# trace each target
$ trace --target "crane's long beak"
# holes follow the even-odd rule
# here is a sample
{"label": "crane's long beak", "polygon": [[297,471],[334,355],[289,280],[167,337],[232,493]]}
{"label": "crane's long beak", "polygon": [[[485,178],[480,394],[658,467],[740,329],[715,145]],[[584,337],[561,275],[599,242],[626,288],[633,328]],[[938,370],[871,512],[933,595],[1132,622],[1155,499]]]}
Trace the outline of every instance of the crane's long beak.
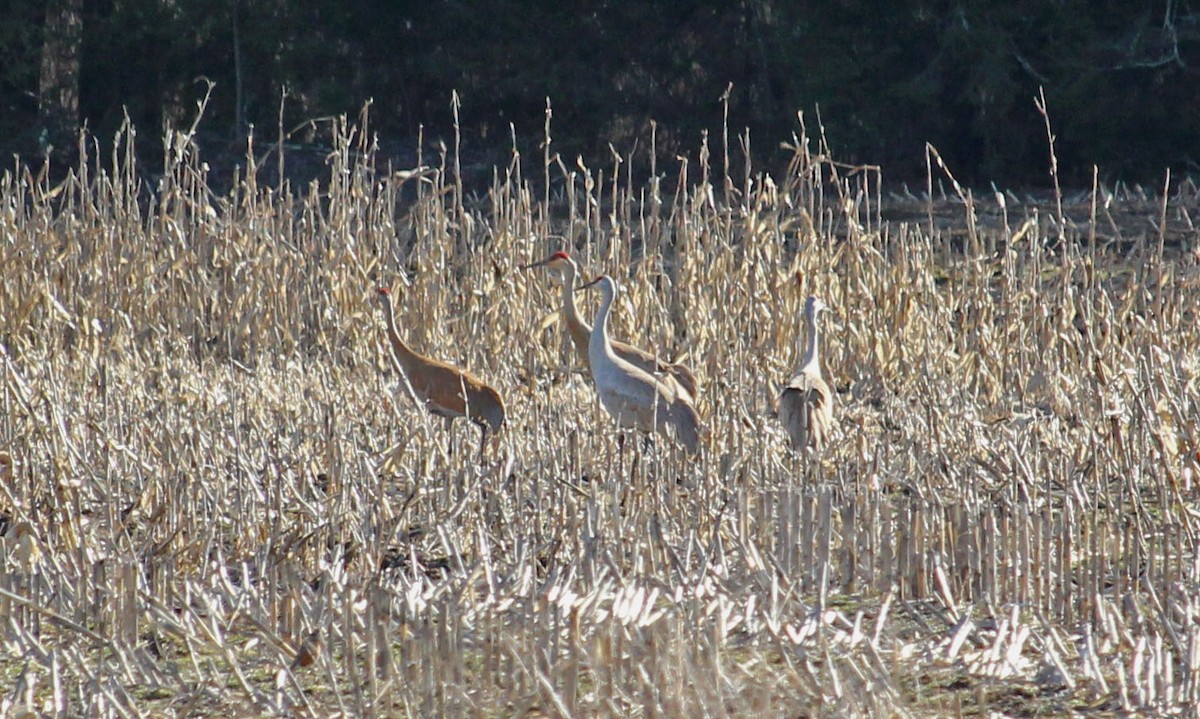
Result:
{"label": "crane's long beak", "polygon": [[521,266],[519,269],[524,270],[546,266],[552,266],[552,269],[561,269],[561,265],[554,265],[555,262],[561,259],[557,254],[546,257],[542,260]]}
{"label": "crane's long beak", "polygon": [[604,276],[598,276],[592,280],[576,288],[575,292],[583,291],[598,284],[603,277]]}
{"label": "crane's long beak", "polygon": [[526,270],[547,265],[549,263],[549,259],[543,259],[543,260],[519,266],[519,270]]}

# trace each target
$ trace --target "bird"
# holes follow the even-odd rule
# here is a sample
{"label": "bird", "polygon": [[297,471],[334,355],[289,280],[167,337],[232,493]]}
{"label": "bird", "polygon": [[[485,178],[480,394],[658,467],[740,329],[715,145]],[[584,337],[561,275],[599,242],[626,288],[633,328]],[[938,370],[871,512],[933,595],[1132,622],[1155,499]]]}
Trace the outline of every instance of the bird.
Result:
{"label": "bird", "polygon": [[692,404],[679,390],[677,386],[649,373],[617,354],[609,337],[607,326],[611,307],[618,293],[617,283],[608,275],[601,275],[579,289],[598,286],[603,297],[589,338],[588,356],[594,382],[603,407],[616,421],[619,427],[630,427],[647,432],[656,432],[683,444],[691,455],[699,451],[702,429],[699,416]]}
{"label": "bird", "polygon": [[472,374],[441,361],[423,356],[410,348],[401,337],[396,326],[390,287],[378,288],[378,295],[383,312],[387,337],[390,343],[392,360],[401,373],[415,398],[432,413],[446,419],[447,429],[455,417],[466,417],[481,429],[480,456],[481,461],[488,435],[498,433],[505,422],[506,412],[502,398],[496,390]]}
{"label": "bird", "polygon": [[[563,288],[563,313],[567,328],[577,352],[584,362],[590,368],[589,345],[592,328],[580,315],[574,300],[575,282],[578,275],[578,265],[566,252],[559,251],[538,262],[522,266],[522,270],[544,266],[559,271]],[[679,363],[670,363],[650,353],[617,340],[610,340],[614,353],[623,360],[675,386],[678,393],[684,396],[690,402],[694,402],[698,391],[696,379],[689,368]]]}
{"label": "bird", "polygon": [[833,393],[821,375],[819,359],[819,341],[818,318],[820,312],[828,310],[828,306],[817,296],[808,296],[804,310],[807,326],[804,354],[800,366],[778,397],[778,416],[790,438],[792,448],[799,452],[810,446],[818,450],[826,441],[833,425]]}

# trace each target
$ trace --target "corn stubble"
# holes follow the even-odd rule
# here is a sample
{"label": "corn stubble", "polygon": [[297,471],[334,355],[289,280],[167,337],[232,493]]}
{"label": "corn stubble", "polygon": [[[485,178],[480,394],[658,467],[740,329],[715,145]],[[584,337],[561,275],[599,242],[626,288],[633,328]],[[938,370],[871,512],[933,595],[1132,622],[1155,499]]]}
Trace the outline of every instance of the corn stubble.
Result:
{"label": "corn stubble", "polygon": [[[452,152],[418,173],[388,173],[352,127],[336,126],[329,178],[319,187],[259,186],[252,171],[227,195],[215,195],[188,138],[172,134],[166,171],[152,188],[124,149],[105,162],[85,161],[59,186],[14,168],[0,177],[0,511],[0,628],[5,708],[102,716],[221,716],[235,710],[303,716],[743,716],[842,716],[1176,710],[1200,700],[1200,568],[1196,552],[1200,274],[1195,251],[1173,233],[1192,227],[1195,196],[1145,197],[1126,190],[1066,198],[1067,226],[1027,198],[883,197],[877,171],[832,164],[822,140],[797,136],[787,177],[710,178],[707,147],[675,176],[635,185],[619,167],[567,167],[552,156],[531,174],[515,159],[480,199],[463,191]],[[566,246],[591,273],[611,272],[626,289],[613,314],[614,333],[691,364],[703,388],[697,403],[708,433],[698,458],[630,435],[622,448],[555,317],[557,281],[514,270]],[[483,466],[466,450],[475,430],[463,422],[448,431],[400,393],[372,296],[387,281],[405,286],[397,314],[413,344],[492,381],[510,413]],[[824,374],[838,396],[837,430],[817,453],[794,454],[772,411],[779,381],[796,367],[803,299],[817,293],[837,312],[821,348]]]}

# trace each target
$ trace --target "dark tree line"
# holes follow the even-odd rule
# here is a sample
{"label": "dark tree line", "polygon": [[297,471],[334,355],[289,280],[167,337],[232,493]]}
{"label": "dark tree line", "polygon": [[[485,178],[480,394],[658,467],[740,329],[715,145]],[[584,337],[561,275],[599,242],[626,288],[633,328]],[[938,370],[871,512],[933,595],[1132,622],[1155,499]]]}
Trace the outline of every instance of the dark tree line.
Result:
{"label": "dark tree line", "polygon": [[[1200,150],[1200,8],[1185,0],[1012,0],[904,0],[887,4],[862,0],[640,0],[487,0],[9,0],[0,32],[0,144],[30,159],[49,151],[73,154],[73,129],[83,123],[100,140],[111,136],[127,114],[144,138],[165,125],[188,125],[208,79],[216,84],[202,127],[209,142],[237,148],[249,130],[273,140],[283,99],[285,128],[325,115],[353,114],[371,98],[372,129],[385,141],[410,148],[420,126],[428,139],[450,137],[452,89],[462,98],[461,127],[467,153],[489,163],[510,151],[512,125],[523,153],[538,153],[548,96],[553,101],[553,147],[567,158],[605,162],[610,144],[620,153],[649,148],[650,120],[657,121],[657,148],[663,157],[696,150],[705,129],[716,153],[727,87],[730,132],[750,127],[760,162],[792,133],[800,109],[813,127],[816,109],[838,159],[882,164],[890,178],[914,179],[924,175],[924,142],[932,142],[962,179],[1042,185],[1049,165],[1044,127],[1033,100],[1043,87],[1058,140],[1059,171],[1069,182],[1086,183],[1095,162],[1105,178],[1152,181],[1166,168],[1192,173]],[[291,139],[320,142],[315,134]]]}

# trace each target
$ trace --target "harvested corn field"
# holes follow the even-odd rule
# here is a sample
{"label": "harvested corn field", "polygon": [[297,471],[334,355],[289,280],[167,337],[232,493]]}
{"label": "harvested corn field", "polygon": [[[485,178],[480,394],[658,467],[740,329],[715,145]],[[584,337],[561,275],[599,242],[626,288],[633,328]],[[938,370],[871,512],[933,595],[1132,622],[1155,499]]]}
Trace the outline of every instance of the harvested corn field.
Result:
{"label": "harvested corn field", "polygon": [[[636,156],[597,166],[516,157],[478,194],[461,183],[453,150],[401,171],[385,166],[353,125],[335,131],[325,179],[305,187],[259,185],[253,155],[231,191],[217,192],[189,136],[171,133],[163,172],[137,166],[129,132],[112,158],[85,150],[66,180],[54,184],[18,165],[0,177],[0,530],[1,715],[90,716],[1028,716],[1182,712],[1200,701],[1200,430],[1200,247],[1193,225],[1200,207],[1191,185],[1171,182],[1161,194],[1099,188],[1046,203],[1014,195],[971,196],[939,168],[921,195],[885,193],[878,169],[837,165],[821,141],[797,131],[787,175],[731,177],[699,155],[636,180]],[[567,249],[588,278],[607,272],[623,286],[610,323],[613,335],[692,368],[704,434],[695,457],[666,440],[620,430],[605,412],[559,315],[562,287],[549,273],[517,269]],[[446,423],[415,403],[390,356],[375,295],[391,286],[399,334],[416,350],[482,377],[505,399],[507,422],[478,455],[477,432],[464,418]],[[775,414],[775,397],[799,364],[806,296],[824,299],[821,368],[835,398],[835,424],[823,447],[795,452]],[[583,317],[594,319],[596,297],[577,294]]]}

